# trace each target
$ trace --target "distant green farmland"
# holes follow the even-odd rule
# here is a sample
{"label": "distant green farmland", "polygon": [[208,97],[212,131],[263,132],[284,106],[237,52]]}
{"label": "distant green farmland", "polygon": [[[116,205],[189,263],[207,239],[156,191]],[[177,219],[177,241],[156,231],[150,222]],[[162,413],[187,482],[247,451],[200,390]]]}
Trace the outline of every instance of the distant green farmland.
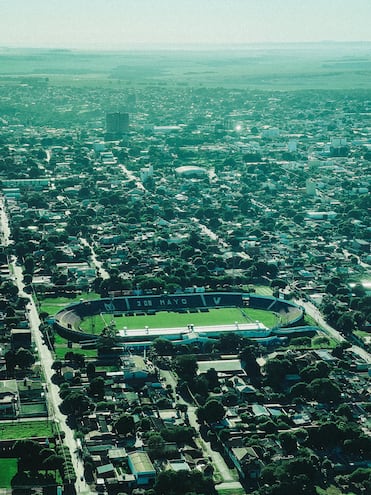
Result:
{"label": "distant green farmland", "polygon": [[27,82],[60,86],[112,88],[129,87],[133,84],[168,87],[181,86],[229,87],[256,88],[260,90],[310,90],[315,89],[362,90],[371,88],[371,62],[369,44],[339,43],[280,44],[243,45],[232,50],[221,46],[219,50],[154,50],[110,52],[89,52],[45,50],[6,50],[0,54],[0,85],[11,85],[27,78]]}
{"label": "distant green farmland", "polygon": [[191,312],[181,313],[162,311],[152,315],[116,316],[109,314],[103,314],[85,318],[80,325],[81,329],[88,333],[95,334],[100,334],[104,328],[110,324],[114,324],[117,330],[121,330],[125,327],[130,330],[144,328],[147,326],[150,328],[161,328],[186,327],[190,324],[197,326],[205,326],[233,324],[237,322],[240,324],[258,321],[269,327],[274,326],[277,322],[277,317],[273,312],[248,308],[221,308],[219,309],[211,309],[206,312]]}

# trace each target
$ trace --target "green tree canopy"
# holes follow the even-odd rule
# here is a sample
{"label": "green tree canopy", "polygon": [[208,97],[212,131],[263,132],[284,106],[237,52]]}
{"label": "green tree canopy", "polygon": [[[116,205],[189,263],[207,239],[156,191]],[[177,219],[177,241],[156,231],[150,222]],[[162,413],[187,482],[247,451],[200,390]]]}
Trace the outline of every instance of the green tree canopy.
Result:
{"label": "green tree canopy", "polygon": [[127,414],[125,413],[120,416],[114,423],[114,427],[117,433],[121,435],[126,435],[135,432],[135,425],[133,417],[131,414]]}
{"label": "green tree canopy", "polygon": [[104,397],[105,387],[105,382],[103,377],[97,376],[99,377],[92,378],[89,385],[89,394],[92,396],[98,396],[98,398],[102,398]]}
{"label": "green tree canopy", "polygon": [[209,399],[204,406],[198,408],[197,415],[199,419],[208,423],[216,423],[220,421],[224,418],[226,412],[221,402],[216,399]]}
{"label": "green tree canopy", "polygon": [[16,364],[22,369],[26,369],[31,367],[34,364],[35,360],[34,356],[33,356],[32,352],[27,349],[21,348],[20,348],[16,351],[15,356]]}
{"label": "green tree canopy", "polygon": [[196,470],[192,471],[176,471],[169,470],[165,471],[162,471],[157,477],[154,487],[156,495],[186,495],[195,494],[210,495],[214,493],[214,485],[211,479],[206,477],[200,472]]}
{"label": "green tree canopy", "polygon": [[91,409],[92,403],[89,397],[84,393],[80,391],[70,391],[66,396],[62,402],[60,407],[63,412],[68,415],[75,415],[79,417]]}
{"label": "green tree canopy", "polygon": [[174,369],[178,376],[184,380],[189,381],[193,380],[195,378],[198,367],[197,360],[195,355],[182,355],[175,358]]}

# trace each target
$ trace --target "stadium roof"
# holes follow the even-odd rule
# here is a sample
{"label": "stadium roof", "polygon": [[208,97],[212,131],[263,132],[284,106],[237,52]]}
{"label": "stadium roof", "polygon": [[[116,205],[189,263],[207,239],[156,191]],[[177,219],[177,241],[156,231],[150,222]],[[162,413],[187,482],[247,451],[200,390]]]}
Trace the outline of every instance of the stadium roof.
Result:
{"label": "stadium roof", "polygon": [[147,337],[163,336],[169,338],[172,336],[185,336],[189,334],[196,333],[199,335],[215,335],[223,332],[244,333],[252,332],[258,336],[262,333],[265,333],[270,330],[263,324],[259,322],[252,323],[244,323],[224,325],[199,326],[191,325],[187,327],[157,328],[152,328],[148,327],[136,329],[128,329],[120,330],[118,333],[120,337],[140,337],[149,336]]}
{"label": "stadium roof", "polygon": [[207,175],[208,173],[206,169],[201,167],[189,165],[187,166],[182,166],[175,169],[175,172],[179,175],[181,175],[187,177],[203,177]]}

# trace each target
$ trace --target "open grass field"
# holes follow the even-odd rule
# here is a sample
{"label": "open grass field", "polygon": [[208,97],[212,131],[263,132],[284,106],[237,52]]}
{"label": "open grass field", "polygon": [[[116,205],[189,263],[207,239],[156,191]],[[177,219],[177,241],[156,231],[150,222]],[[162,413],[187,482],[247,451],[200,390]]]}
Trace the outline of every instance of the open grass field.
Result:
{"label": "open grass field", "polygon": [[85,358],[97,358],[97,349],[80,349],[79,347],[73,348],[68,348],[66,339],[65,341],[64,339],[64,343],[60,345],[55,347],[55,349],[54,356],[55,354],[55,359],[64,359],[65,355],[67,352],[72,350],[75,354],[80,354],[85,356]]}
{"label": "open grass field", "polygon": [[91,357],[92,358],[97,358],[97,349],[81,349],[79,344],[73,343],[71,348],[67,346],[67,341],[57,333],[55,333],[55,352],[54,350],[55,359],[64,359],[65,354],[70,351],[84,355],[87,358]]}
{"label": "open grass field", "polygon": [[52,426],[51,421],[32,421],[22,422],[4,423],[0,423],[0,440],[6,440],[15,439],[13,440],[26,439],[36,437],[49,437],[53,435]]}
{"label": "open grass field", "polygon": [[195,312],[179,313],[163,311],[153,315],[123,316],[115,317],[110,314],[106,314],[98,315],[84,319],[81,324],[81,328],[88,333],[100,334],[104,327],[113,322],[118,331],[125,327],[130,330],[144,328],[147,326],[150,328],[160,328],[187,327],[190,323],[196,326],[204,326],[234,324],[236,322],[241,323],[249,323],[258,321],[269,327],[274,326],[277,320],[276,316],[272,312],[248,308],[241,309],[237,308],[221,308],[219,309],[211,309],[207,312]]}
{"label": "open grass field", "polygon": [[356,335],[360,338],[366,341],[369,340],[371,340],[371,333],[369,332],[364,331],[360,330],[355,330],[354,333]]}
{"label": "open grass field", "polygon": [[244,489],[242,488],[230,488],[232,489],[224,488],[220,488],[219,490],[217,485],[216,488],[218,495],[245,495],[246,493]]}
{"label": "open grass field", "polygon": [[34,404],[35,403],[32,403],[28,404],[21,404],[20,408],[21,410],[21,414],[24,415],[42,416],[42,415],[46,416],[47,412],[47,408],[46,404],[42,403],[38,403]]}
{"label": "open grass field", "polygon": [[333,485],[332,485],[327,488],[328,489],[323,489],[319,487],[316,488],[317,492],[317,495],[355,495],[354,492],[348,492],[346,493],[342,491]]}
{"label": "open grass field", "polygon": [[267,296],[271,296],[273,295],[273,291],[271,287],[266,285],[252,285],[251,284],[243,286],[243,289],[248,292],[252,291],[252,289],[254,289],[256,294],[258,295]]}
{"label": "open grass field", "polygon": [[17,459],[9,458],[1,458],[0,463],[0,488],[11,488],[11,481],[17,472]]}
{"label": "open grass field", "polygon": [[57,312],[61,310],[68,305],[79,302],[81,299],[86,300],[98,299],[100,297],[98,293],[90,292],[88,293],[83,293],[75,298],[60,297],[56,298],[47,298],[39,300],[40,306],[40,312],[46,312],[53,317]]}

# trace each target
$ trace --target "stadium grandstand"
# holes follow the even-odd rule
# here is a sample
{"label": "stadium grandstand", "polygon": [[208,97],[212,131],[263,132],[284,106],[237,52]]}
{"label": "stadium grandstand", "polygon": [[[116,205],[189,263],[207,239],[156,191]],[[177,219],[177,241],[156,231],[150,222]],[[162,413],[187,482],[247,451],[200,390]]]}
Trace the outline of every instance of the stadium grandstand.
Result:
{"label": "stadium grandstand", "polygon": [[237,333],[241,335],[267,344],[273,339],[281,339],[290,334],[303,334],[313,332],[313,328],[302,327],[304,312],[302,308],[290,302],[272,297],[239,292],[204,292],[202,293],[189,293],[142,296],[129,296],[82,301],[68,306],[56,314],[54,324],[57,331],[61,336],[73,342],[84,342],[97,340],[99,335],[82,330],[81,324],[84,319],[98,315],[127,316],[138,314],[152,314],[163,311],[171,312],[204,311],[215,308],[240,308],[243,314],[245,308],[259,309],[273,312],[277,317],[275,327],[268,328],[259,321],[247,321],[243,323],[232,322],[222,325],[198,326],[191,324],[169,328],[152,328],[146,327],[129,330],[125,327],[117,330],[117,335],[122,343],[128,343],[132,346],[148,346],[155,339],[161,337],[171,340],[175,343],[198,342],[214,338],[223,333]]}

